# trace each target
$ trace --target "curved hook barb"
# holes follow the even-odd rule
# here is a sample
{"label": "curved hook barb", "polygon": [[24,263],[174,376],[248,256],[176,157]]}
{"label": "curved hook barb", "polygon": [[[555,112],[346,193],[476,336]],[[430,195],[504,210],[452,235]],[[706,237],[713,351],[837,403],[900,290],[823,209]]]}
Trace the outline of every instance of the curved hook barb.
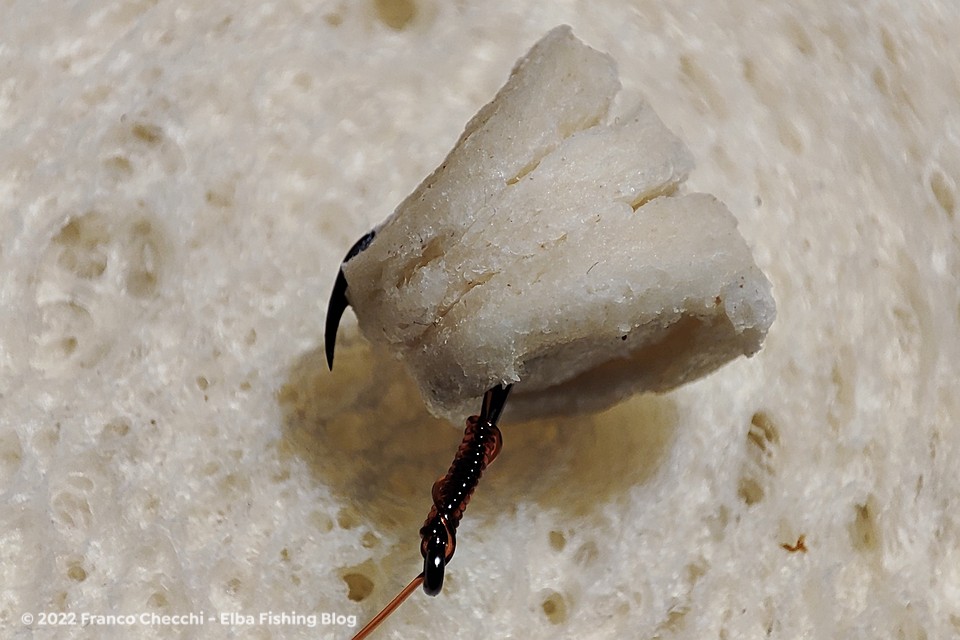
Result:
{"label": "curved hook barb", "polygon": [[499,454],[502,442],[500,431],[496,424],[503,410],[512,385],[501,384],[485,392],[480,415],[468,418],[464,436],[448,472],[433,485],[433,497],[434,503],[421,531],[421,552],[424,558],[424,571],[415,578],[352,639],[359,640],[365,638],[422,584],[424,592],[432,596],[437,595],[442,587],[445,566],[452,557],[455,550],[455,533],[463,514],[484,470]]}
{"label": "curved hook barb", "polygon": [[329,370],[332,370],[336,339],[340,321],[345,310],[349,305],[347,294],[348,283],[341,266],[370,246],[375,236],[376,230],[372,230],[357,241],[350,249],[342,261],[328,305],[325,327],[325,352]]}

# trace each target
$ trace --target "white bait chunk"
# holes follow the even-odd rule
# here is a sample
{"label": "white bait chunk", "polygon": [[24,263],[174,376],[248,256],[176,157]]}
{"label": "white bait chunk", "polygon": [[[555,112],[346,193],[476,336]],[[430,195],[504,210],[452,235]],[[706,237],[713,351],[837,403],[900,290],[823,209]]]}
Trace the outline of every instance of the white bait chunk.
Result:
{"label": "white bait chunk", "polygon": [[350,301],[366,338],[385,345],[408,365],[432,412],[458,422],[476,410],[485,391],[498,384],[516,383],[509,405],[513,418],[603,408],[639,391],[663,392],[707,373],[738,356],[757,352],[776,314],[770,284],[755,263],[731,213],[711,195],[679,193],[693,163],[688,150],[644,103],[627,116],[608,122],[608,111],[619,86],[614,60],[576,40],[568,26],[547,33],[515,67],[506,85],[470,122],[446,160],[385,221],[368,247],[343,265]]}

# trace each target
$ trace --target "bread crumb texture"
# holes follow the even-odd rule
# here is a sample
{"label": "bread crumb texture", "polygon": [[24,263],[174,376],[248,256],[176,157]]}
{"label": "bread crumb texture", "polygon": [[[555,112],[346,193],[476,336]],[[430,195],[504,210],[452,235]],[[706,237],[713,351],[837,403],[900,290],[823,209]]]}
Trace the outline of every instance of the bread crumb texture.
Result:
{"label": "bread crumb texture", "polygon": [[[349,636],[420,569],[418,529],[430,505],[430,485],[446,468],[460,432],[427,412],[416,386],[388,351],[361,338],[353,314],[346,314],[332,375],[322,358],[323,309],[345,248],[389,214],[447,154],[470,117],[503,85],[515,61],[552,27],[566,22],[585,43],[617,60],[622,88],[611,108],[622,115],[642,98],[697,159],[685,189],[714,195],[728,207],[777,301],[777,317],[760,352],[666,395],[640,395],[600,413],[504,422],[504,449],[469,506],[441,598],[416,593],[378,632],[381,637],[670,638],[948,638],[960,635],[960,396],[960,193],[960,10],[954,2],[774,5],[739,2],[442,2],[435,0],[328,2],[19,2],[5,8],[0,36],[0,635],[17,637],[308,638]],[[23,617],[41,613],[215,615],[202,626],[153,625],[43,628]],[[259,623],[270,611],[317,615],[317,625]],[[231,612],[255,617],[253,624],[220,623]]]}

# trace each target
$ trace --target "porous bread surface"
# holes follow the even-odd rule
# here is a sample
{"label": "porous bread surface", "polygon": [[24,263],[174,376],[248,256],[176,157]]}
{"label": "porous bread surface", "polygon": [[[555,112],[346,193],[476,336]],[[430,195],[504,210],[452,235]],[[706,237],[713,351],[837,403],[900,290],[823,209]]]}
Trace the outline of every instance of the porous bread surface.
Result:
{"label": "porous bread surface", "polygon": [[431,411],[456,422],[478,411],[484,391],[498,384],[514,384],[509,415],[515,419],[601,409],[637,391],[666,391],[711,371],[735,357],[756,352],[776,313],[769,283],[756,266],[731,214],[714,197],[677,192],[694,164],[687,149],[644,102],[611,121],[607,111],[619,87],[613,61],[574,38],[569,27],[558,27],[546,35],[519,61],[503,90],[471,120],[453,151],[378,230],[370,246],[343,265],[350,300],[365,336],[384,344],[408,365]]}
{"label": "porous bread surface", "polygon": [[[366,0],[355,2],[80,2],[6,3],[0,23],[0,636],[18,638],[348,638],[421,568],[417,531],[430,507],[430,485],[447,467],[461,432],[429,414],[402,365],[360,336],[352,314],[345,315],[333,374],[323,360],[323,310],[346,246],[385,218],[448,153],[472,115],[496,93],[516,59],[558,23],[618,61],[622,89],[610,111],[623,117],[642,95],[697,160],[686,187],[726,202],[776,295],[778,317],[759,352],[665,395],[640,395],[602,413],[503,423],[504,449],[485,475],[458,531],[458,547],[438,599],[415,593],[372,638],[413,638],[954,638],[960,633],[960,339],[960,77],[956,2],[808,3],[560,1],[535,3]],[[38,612],[215,615],[203,625],[23,626],[24,615]],[[316,625],[258,623],[270,611],[317,614]]]}

